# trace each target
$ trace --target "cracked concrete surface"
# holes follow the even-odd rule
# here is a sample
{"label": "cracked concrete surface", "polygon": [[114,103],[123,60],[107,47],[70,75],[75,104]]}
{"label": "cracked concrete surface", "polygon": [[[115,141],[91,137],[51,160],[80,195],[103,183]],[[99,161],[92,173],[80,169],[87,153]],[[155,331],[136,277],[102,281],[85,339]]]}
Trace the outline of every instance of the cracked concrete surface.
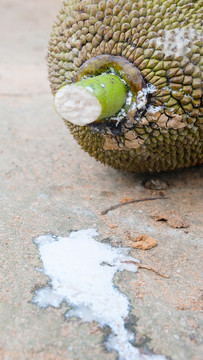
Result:
{"label": "cracked concrete surface", "polygon": [[[202,255],[202,179],[202,166],[154,176],[170,185],[163,191],[169,199],[127,205],[112,211],[102,216],[101,211],[125,198],[140,198],[160,195],[160,191],[147,189],[142,185],[143,181],[151,177],[124,173],[105,167],[84,153],[76,143],[61,120],[55,113],[52,106],[52,98],[47,78],[46,51],[51,26],[61,4],[59,0],[42,1],[2,0],[1,7],[1,24],[0,41],[1,45],[0,78],[0,112],[1,132],[0,151],[1,175],[0,274],[1,280],[0,291],[0,359],[37,359],[72,360],[76,359],[91,360],[96,359],[115,360],[118,355],[114,352],[107,352],[103,344],[108,329],[101,329],[97,323],[84,323],[75,318],[66,321],[63,315],[67,308],[64,303],[60,309],[49,308],[41,309],[31,303],[35,288],[45,285],[48,280],[44,274],[35,271],[35,267],[41,266],[38,250],[32,240],[38,236],[49,233],[59,236],[67,236],[71,230],[78,230],[92,227],[98,229],[100,241],[108,242],[115,246],[129,246],[128,232],[133,236],[144,234],[154,237],[158,242],[157,246],[147,251],[132,249],[131,255],[169,275],[170,279],[165,279],[148,270],[139,269],[137,274],[126,272],[116,274],[115,282],[119,289],[129,297],[132,309],[126,325],[135,332],[135,341],[137,345],[175,360],[199,360],[203,358]],[[150,215],[152,210],[174,210],[185,216],[190,225],[188,229],[173,229],[165,222],[155,222]]]}

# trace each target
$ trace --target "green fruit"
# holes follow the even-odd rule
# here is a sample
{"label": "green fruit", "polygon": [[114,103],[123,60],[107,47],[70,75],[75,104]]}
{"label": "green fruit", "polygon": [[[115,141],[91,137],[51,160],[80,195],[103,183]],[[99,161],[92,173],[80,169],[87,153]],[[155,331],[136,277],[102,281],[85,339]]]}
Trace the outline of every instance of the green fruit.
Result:
{"label": "green fruit", "polygon": [[115,73],[126,85],[131,98],[127,100],[117,119],[116,116],[118,109],[112,109],[111,115],[104,119],[99,118],[92,123],[84,126],[79,126],[64,120],[74,137],[85,151],[103,163],[122,170],[141,172],[152,172],[182,168],[203,163],[203,146],[202,137],[203,129],[202,70],[203,66],[202,47],[203,40],[202,23],[202,8],[201,1],[177,0],[157,0],[151,1],[111,0],[107,1],[91,0],[66,0],[58,16],[51,35],[48,54],[49,78],[54,96],[61,87],[93,78],[105,73]]}

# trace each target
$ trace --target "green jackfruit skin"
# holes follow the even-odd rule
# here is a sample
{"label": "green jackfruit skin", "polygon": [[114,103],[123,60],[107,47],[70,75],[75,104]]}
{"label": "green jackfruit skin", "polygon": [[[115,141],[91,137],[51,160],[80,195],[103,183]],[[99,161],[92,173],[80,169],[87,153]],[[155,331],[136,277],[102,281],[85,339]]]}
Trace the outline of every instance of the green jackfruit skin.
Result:
{"label": "green jackfruit skin", "polygon": [[74,82],[76,74],[81,66],[90,58],[104,54],[123,57],[139,69],[145,82],[156,86],[156,91],[153,95],[151,100],[154,107],[159,107],[155,114],[149,107],[131,129],[125,127],[122,134],[115,135],[108,131],[101,133],[97,133],[88,126],[83,127],[77,126],[65,121],[72,134],[85,151],[103,163],[118,169],[129,171],[144,172],[156,172],[177,169],[203,163],[203,101],[202,97],[203,87],[202,77],[203,69],[203,36],[202,32],[203,12],[201,1],[177,0],[132,1],[128,0],[101,1],[97,0],[66,0],[53,27],[50,39],[48,54],[49,77],[53,94],[64,85]]}

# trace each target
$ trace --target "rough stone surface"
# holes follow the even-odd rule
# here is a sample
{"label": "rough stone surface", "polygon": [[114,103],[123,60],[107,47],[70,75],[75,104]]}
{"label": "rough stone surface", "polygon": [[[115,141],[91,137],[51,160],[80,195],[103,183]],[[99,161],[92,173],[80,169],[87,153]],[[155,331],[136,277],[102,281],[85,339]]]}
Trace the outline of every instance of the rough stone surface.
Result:
{"label": "rough stone surface", "polygon": [[[202,335],[203,330],[202,297],[202,244],[201,240],[202,228],[202,168],[198,167],[182,171],[160,174],[153,178],[166,182],[169,186],[164,192],[168,199],[144,202],[123,206],[102,216],[101,211],[110,206],[120,202],[122,198],[140,198],[160,195],[160,190],[145,189],[142,184],[151,178],[120,172],[101,165],[81,150],[67,130],[66,126],[55,113],[52,107],[52,98],[47,80],[46,49],[52,22],[60,5],[60,0],[40,1],[2,0],[1,7],[0,41],[1,45],[0,80],[0,118],[1,126],[0,155],[1,171],[0,278],[0,359],[75,360],[116,359],[116,353],[107,353],[104,347],[105,330],[100,329],[97,324],[84,323],[74,318],[69,321],[64,320],[65,305],[60,309],[49,308],[44,311],[31,303],[34,289],[45,284],[48,279],[41,273],[35,271],[35,266],[41,266],[38,250],[32,240],[39,235],[50,233],[64,237],[71,231],[94,227],[100,232],[100,240],[119,246],[129,246],[127,231],[136,236],[142,233],[155,238],[158,242],[157,246],[146,252],[132,248],[131,255],[169,275],[170,279],[165,279],[145,269],[139,269],[137,274],[125,272],[116,274],[115,283],[130,298],[132,309],[127,325],[137,333],[135,339],[137,343],[174,360],[199,360],[203,358]],[[187,219],[191,226],[186,229],[172,229],[166,223],[154,221],[150,215],[152,210],[164,211],[175,210]]]}

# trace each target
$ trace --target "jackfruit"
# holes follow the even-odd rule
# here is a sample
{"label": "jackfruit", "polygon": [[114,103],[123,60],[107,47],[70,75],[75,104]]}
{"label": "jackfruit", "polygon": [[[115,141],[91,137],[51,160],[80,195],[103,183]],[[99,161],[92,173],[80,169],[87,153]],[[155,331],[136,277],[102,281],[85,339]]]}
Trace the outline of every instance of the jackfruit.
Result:
{"label": "jackfruit", "polygon": [[[156,172],[177,169],[203,163],[203,100],[202,96],[203,88],[202,80],[203,60],[203,31],[202,27],[203,11],[201,0],[194,1],[186,0],[80,0],[65,0],[53,27],[48,48],[48,65],[51,88],[54,95],[62,88],[85,79],[93,78],[105,74],[113,74],[119,77],[125,84],[127,90],[126,104],[114,114],[103,119],[96,120],[84,126],[73,124],[69,120],[63,119],[74,137],[85,151],[103,163],[118,169],[139,172]],[[127,101],[130,106],[126,107]]]}

